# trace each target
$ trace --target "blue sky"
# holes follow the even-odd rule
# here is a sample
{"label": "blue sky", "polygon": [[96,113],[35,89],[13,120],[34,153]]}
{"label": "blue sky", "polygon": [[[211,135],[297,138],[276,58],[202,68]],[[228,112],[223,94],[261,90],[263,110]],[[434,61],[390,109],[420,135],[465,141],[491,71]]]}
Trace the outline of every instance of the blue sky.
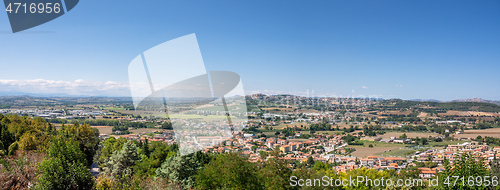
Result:
{"label": "blue sky", "polygon": [[[258,92],[303,94],[308,91],[318,95],[349,96],[377,96],[381,98],[432,99],[448,100],[475,97],[487,99],[500,100],[500,34],[500,1],[372,1],[221,1],[82,1],[71,11],[61,17],[43,25],[15,34],[11,33],[6,12],[0,12],[0,77],[0,91],[21,91],[32,93],[46,93],[53,92],[79,95],[129,95],[126,89],[128,65],[133,58],[149,48],[169,40],[192,33],[196,33],[207,70],[223,70],[236,72],[241,76],[247,93]],[[25,88],[41,82],[44,88]]]}

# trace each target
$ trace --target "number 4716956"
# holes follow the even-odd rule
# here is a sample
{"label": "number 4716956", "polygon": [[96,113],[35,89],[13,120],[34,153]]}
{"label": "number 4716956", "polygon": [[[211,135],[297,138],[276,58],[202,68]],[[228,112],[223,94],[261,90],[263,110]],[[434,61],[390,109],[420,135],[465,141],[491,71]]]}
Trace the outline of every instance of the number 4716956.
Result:
{"label": "number 4716956", "polygon": [[460,176],[449,176],[445,179],[444,184],[448,186],[493,186],[495,187],[499,185],[499,180],[497,176],[475,176],[477,177],[471,176],[466,177],[464,176],[460,177]]}
{"label": "number 4716956", "polygon": [[28,5],[27,3],[9,3],[6,8],[6,12],[11,13],[57,13],[55,14],[60,13],[61,9],[61,7],[60,3],[32,3]]}

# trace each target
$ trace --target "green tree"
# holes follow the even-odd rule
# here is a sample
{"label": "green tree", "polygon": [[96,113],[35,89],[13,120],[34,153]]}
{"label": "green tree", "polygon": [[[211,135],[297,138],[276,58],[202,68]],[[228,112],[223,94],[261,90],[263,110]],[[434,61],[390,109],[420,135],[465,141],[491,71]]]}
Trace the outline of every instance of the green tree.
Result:
{"label": "green tree", "polygon": [[97,153],[94,158],[94,162],[98,164],[100,168],[103,168],[108,159],[111,157],[114,152],[121,150],[123,146],[127,141],[127,139],[123,138],[119,138],[117,139],[113,137],[110,137],[100,143],[98,148]]}
{"label": "green tree", "polygon": [[407,137],[408,136],[404,133],[405,134],[403,134],[398,138],[406,139]]}
{"label": "green tree", "polygon": [[[150,153],[149,157],[142,156],[142,158],[133,168],[135,175],[142,176],[152,176],[156,175],[156,170],[161,166],[165,159],[173,156],[177,154],[176,144],[170,146],[166,143],[155,141],[151,141],[153,142],[149,142]],[[144,152],[143,150],[139,152]]]}
{"label": "green tree", "polygon": [[428,144],[428,140],[426,138],[422,138],[421,141],[422,146],[423,145],[427,145]]}
{"label": "green tree", "polygon": [[312,156],[309,156],[307,160],[307,164],[310,168],[311,167],[315,164],[315,161]]}
{"label": "green tree", "polygon": [[195,182],[194,178],[198,171],[200,169],[206,164],[210,161],[210,157],[206,154],[199,151],[198,152],[183,156],[181,156],[178,154],[170,157],[166,159],[164,163],[156,171],[157,176],[169,179],[181,186],[187,189],[194,187]]}
{"label": "green tree", "polygon": [[[8,131],[8,127],[2,122],[0,122],[0,146],[0,150],[5,153],[8,153],[8,147],[15,141],[14,136],[13,134]],[[1,113],[0,116],[0,121],[4,118],[4,117]]]}
{"label": "green tree", "polygon": [[9,146],[8,151],[8,155],[14,155],[15,153],[19,148],[17,141],[13,143]]}
{"label": "green tree", "polygon": [[[345,179],[347,180],[351,178],[355,179],[359,176],[366,177],[369,179],[381,179],[382,177],[385,179],[391,178],[390,177],[386,171],[378,171],[374,169],[360,168],[361,169],[356,169],[350,170],[345,173],[340,173],[340,177],[343,181]],[[385,187],[383,186],[376,186],[373,184],[367,183],[369,184],[363,184],[359,186],[348,186],[344,187],[344,189],[349,190],[354,189],[358,190],[359,189],[364,189],[368,190],[377,189],[385,189]]]}
{"label": "green tree", "polygon": [[98,142],[99,144],[99,133],[98,129],[90,127],[90,124],[81,125],[76,122],[72,125],[66,125],[61,128],[63,129],[59,131],[60,135],[64,136],[67,138],[71,138],[78,142],[81,150],[84,153],[86,161],[86,166],[90,166],[96,153]]}
{"label": "green tree", "polygon": [[78,143],[72,140],[65,140],[61,138],[58,138],[53,140],[47,153],[47,157],[40,163],[39,168],[41,175],[38,177],[35,189],[92,189],[94,184],[93,178],[87,167],[85,166],[86,162],[84,155],[80,150]]}
{"label": "green tree", "polygon": [[258,146],[255,145],[251,147],[251,149],[254,153],[258,147]]}
{"label": "green tree", "polygon": [[267,158],[268,157],[268,153],[265,151],[261,151],[263,150],[259,151],[260,158],[263,160]]}
{"label": "green tree", "polygon": [[495,156],[493,160],[490,163],[490,175],[493,176],[497,176],[497,179],[500,179],[500,159],[496,157],[496,153],[495,151]]}
{"label": "green tree", "polygon": [[[488,173],[487,168],[482,157],[474,157],[469,154],[465,153],[461,155],[461,158],[454,161],[452,166],[446,158],[444,161],[444,165],[445,169],[439,176],[439,181],[440,183],[438,189],[450,189],[454,190],[465,189],[488,189],[484,186],[471,186],[467,185],[467,182],[463,183],[459,183],[453,184],[454,180],[453,176],[457,176],[462,177],[467,180],[470,176],[474,177],[481,176],[486,176]],[[447,178],[450,184],[445,184]]]}
{"label": "green tree", "polygon": [[147,156],[148,157],[150,156],[149,143],[148,139],[146,138],[143,144],[142,143],[142,148],[141,146],[143,154]]}
{"label": "green tree", "polygon": [[162,129],[173,130],[173,127],[171,122],[169,121],[165,122],[162,124]]}
{"label": "green tree", "polygon": [[105,164],[103,171],[103,175],[109,177],[118,181],[122,183],[132,178],[133,173],[132,166],[134,166],[139,159],[138,148],[132,141],[127,141],[123,146],[121,150],[114,153]]}
{"label": "green tree", "polygon": [[318,171],[323,170],[327,170],[329,167],[329,165],[324,163],[320,161],[317,162],[316,161],[313,168]]}
{"label": "green tree", "polygon": [[271,153],[272,157],[261,165],[259,170],[257,173],[264,186],[265,189],[291,189],[290,182],[290,178],[292,173],[291,169],[287,167],[288,165],[287,161],[281,159],[277,159],[279,152],[276,151]]}
{"label": "green tree", "polygon": [[223,154],[218,156],[212,161],[202,169],[200,170],[196,176],[196,188],[201,189],[264,189],[264,186],[259,179],[257,173],[258,169],[254,163],[248,161],[237,153],[230,153],[228,154]]}

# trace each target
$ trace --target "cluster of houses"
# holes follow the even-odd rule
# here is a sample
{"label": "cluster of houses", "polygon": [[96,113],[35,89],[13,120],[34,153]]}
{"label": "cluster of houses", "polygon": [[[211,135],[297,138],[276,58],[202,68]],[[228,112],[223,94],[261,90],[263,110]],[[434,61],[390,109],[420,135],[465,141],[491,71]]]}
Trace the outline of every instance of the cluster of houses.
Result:
{"label": "cluster of houses", "polygon": [[[317,137],[306,140],[308,141],[299,142],[288,139],[264,138],[266,137],[256,138],[254,136],[230,139],[221,145],[205,149],[206,152],[221,152],[242,151],[243,155],[248,156],[250,161],[255,162],[267,159],[259,155],[264,151],[269,152],[275,150],[279,151],[284,155],[279,158],[291,161],[306,162],[310,156],[316,161],[333,164],[337,172],[345,172],[352,169],[363,168],[372,168],[378,170],[400,170],[412,166],[417,166],[422,162],[435,162],[433,168],[419,167],[421,178],[431,178],[444,169],[443,163],[445,159],[449,160],[450,164],[460,158],[461,154],[468,153],[474,155],[476,158],[483,157],[487,165],[495,156],[500,158],[500,147],[491,148],[487,145],[472,141],[461,144],[454,145],[450,145],[446,148],[441,150],[433,149],[422,152],[418,152],[414,155],[406,157],[393,157],[371,156],[362,158],[350,156],[343,154],[331,154],[323,149],[328,148],[332,148],[331,150],[342,147],[345,143],[341,139],[342,135],[318,135]],[[396,142],[399,139],[393,138]]]}
{"label": "cluster of houses", "polygon": [[[420,177],[425,178],[431,178],[444,169],[443,163],[446,158],[452,164],[458,159],[460,159],[461,154],[468,153],[478,157],[484,158],[486,164],[495,158],[495,156],[500,158],[500,147],[491,148],[487,145],[472,141],[461,144],[449,145],[445,148],[440,150],[433,149],[422,152],[416,152],[413,156],[401,157],[368,156],[363,158],[351,156],[341,153],[346,151],[340,148],[346,145],[342,138],[343,135],[318,135],[309,139],[301,140],[294,139],[269,137],[257,137],[251,134],[238,134],[228,139],[217,136],[201,136],[197,138],[199,143],[206,141],[212,143],[216,142],[214,146],[204,146],[203,152],[225,153],[230,152],[240,152],[252,162],[264,161],[269,158],[271,151],[278,151],[282,156],[278,159],[284,159],[289,161],[306,162],[310,157],[316,161],[332,164],[337,172],[343,172],[364,167],[379,170],[400,170],[412,166],[417,166],[422,162],[432,162],[437,163],[431,168],[420,167]],[[147,133],[123,135],[121,137],[138,140],[162,141],[171,144],[175,142],[175,136],[174,131],[170,130],[161,132],[157,130],[153,135]],[[382,140],[377,138],[370,137],[371,140]],[[340,150],[335,152],[337,154],[332,154],[332,150]],[[392,138],[395,143],[400,139]]]}

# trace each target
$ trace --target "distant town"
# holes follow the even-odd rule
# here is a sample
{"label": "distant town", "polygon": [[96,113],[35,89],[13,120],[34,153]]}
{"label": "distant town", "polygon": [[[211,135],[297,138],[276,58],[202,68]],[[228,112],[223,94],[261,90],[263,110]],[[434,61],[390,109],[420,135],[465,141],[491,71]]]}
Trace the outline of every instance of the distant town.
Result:
{"label": "distant town", "polygon": [[[396,99],[386,100],[363,98],[312,98],[287,95],[273,95],[256,94],[246,97],[248,122],[243,130],[227,140],[217,136],[197,136],[197,143],[204,143],[204,152],[239,152],[248,157],[250,162],[257,162],[265,160],[271,151],[279,151],[283,156],[279,158],[299,164],[311,159],[333,165],[338,172],[363,167],[373,168],[379,170],[389,169],[397,170],[410,166],[420,166],[422,177],[431,177],[442,169],[442,160],[447,157],[451,162],[463,153],[471,153],[484,158],[487,162],[498,156],[500,132],[499,128],[500,114],[500,106],[483,102],[452,102],[446,103],[402,100]],[[101,138],[119,137],[137,140],[161,141],[171,144],[176,142],[174,129],[164,124],[170,121],[167,117],[143,116],[137,114],[127,99],[104,98],[100,100],[82,101],[77,98],[69,98],[57,103],[52,98],[10,97],[18,100],[13,100],[11,106],[0,110],[1,114],[13,114],[43,118],[57,126],[67,123],[79,122],[88,123],[99,129]],[[19,106],[19,102],[31,101],[39,103],[29,107]],[[124,127],[119,124],[142,123],[145,125]],[[2,105],[8,105],[9,97],[2,97]],[[219,113],[203,112],[199,115],[223,115]],[[192,133],[201,133],[193,129]]]}

